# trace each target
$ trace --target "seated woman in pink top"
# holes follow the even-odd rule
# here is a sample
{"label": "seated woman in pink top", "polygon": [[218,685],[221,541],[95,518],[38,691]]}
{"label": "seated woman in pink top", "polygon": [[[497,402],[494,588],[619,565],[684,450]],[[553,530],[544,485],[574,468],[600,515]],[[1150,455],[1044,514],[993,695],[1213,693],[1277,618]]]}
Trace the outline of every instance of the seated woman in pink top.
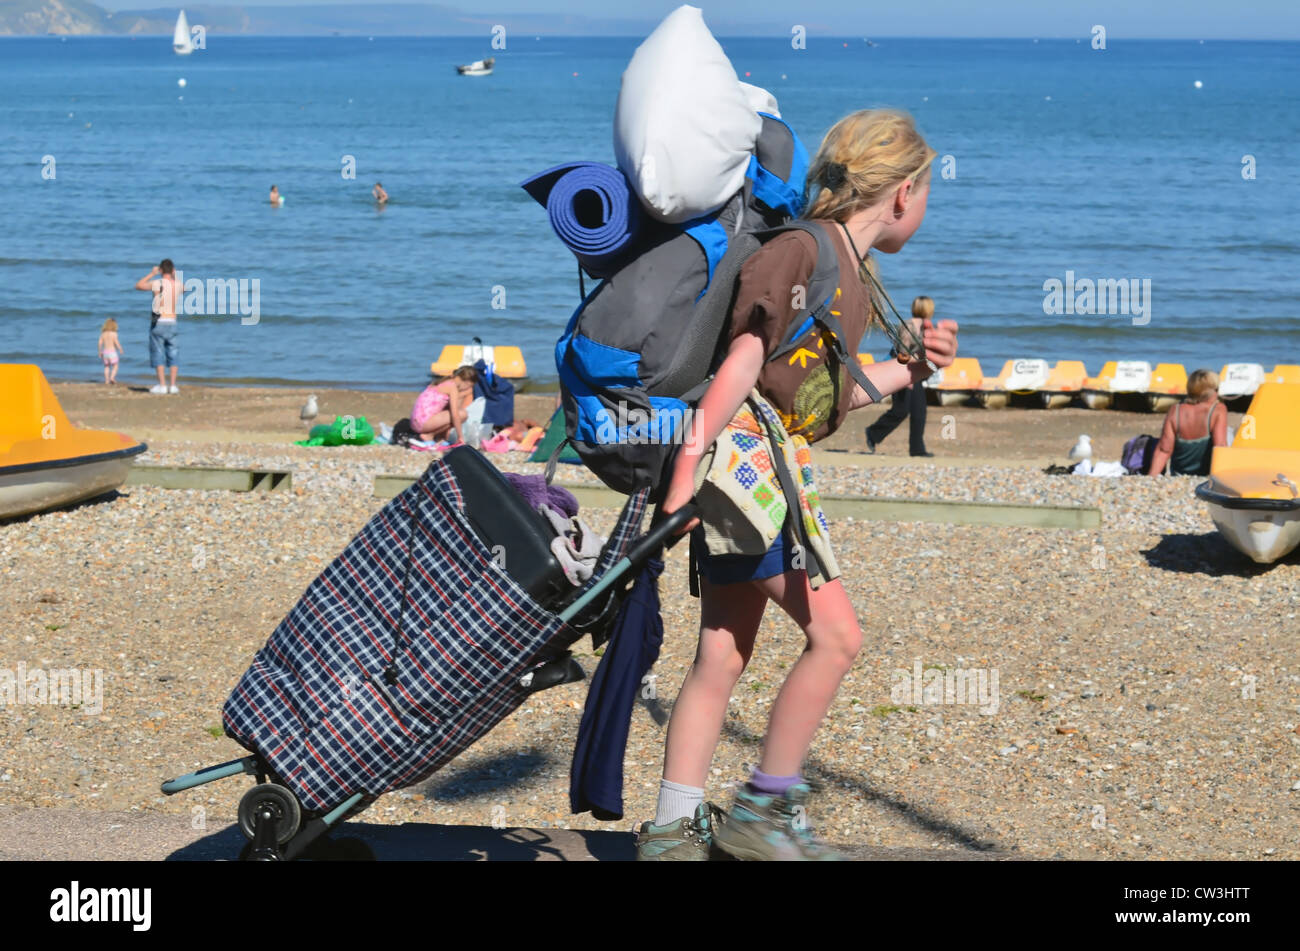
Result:
{"label": "seated woman in pink top", "polygon": [[468,366],[461,366],[449,377],[437,383],[428,385],[416,399],[410,418],[412,428],[420,439],[433,442],[446,438],[453,428],[461,438],[469,404],[473,398],[473,388],[477,378],[475,368]]}

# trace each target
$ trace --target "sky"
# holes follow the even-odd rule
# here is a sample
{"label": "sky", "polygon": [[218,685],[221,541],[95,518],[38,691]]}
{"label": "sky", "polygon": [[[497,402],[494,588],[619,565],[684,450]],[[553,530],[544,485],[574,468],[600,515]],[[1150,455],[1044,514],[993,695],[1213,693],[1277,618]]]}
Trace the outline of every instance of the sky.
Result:
{"label": "sky", "polygon": [[[751,19],[805,25],[810,33],[855,33],[871,36],[913,36],[1086,37],[1094,24],[1105,25],[1108,38],[1300,39],[1300,0],[1021,0],[906,0],[890,4],[860,0],[697,0],[706,17]],[[660,18],[680,4],[678,0],[540,0],[445,0],[443,5],[478,14],[545,13],[599,17]],[[156,0],[99,0],[109,10],[159,7]],[[322,3],[330,0],[243,0],[242,6],[297,5]],[[395,0],[340,0],[351,4],[391,3]]]}

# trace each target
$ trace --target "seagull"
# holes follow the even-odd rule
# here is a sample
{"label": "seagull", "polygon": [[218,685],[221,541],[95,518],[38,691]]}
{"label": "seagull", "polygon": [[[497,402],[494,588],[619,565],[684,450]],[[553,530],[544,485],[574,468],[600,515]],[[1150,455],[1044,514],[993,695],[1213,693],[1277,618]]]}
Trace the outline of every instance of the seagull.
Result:
{"label": "seagull", "polygon": [[318,408],[315,394],[310,394],[305,404],[301,409],[300,414],[300,420],[308,424],[318,415]]}
{"label": "seagull", "polygon": [[1070,450],[1069,457],[1070,461],[1076,463],[1086,459],[1090,459],[1092,455],[1092,449],[1089,435],[1080,435],[1077,444]]}

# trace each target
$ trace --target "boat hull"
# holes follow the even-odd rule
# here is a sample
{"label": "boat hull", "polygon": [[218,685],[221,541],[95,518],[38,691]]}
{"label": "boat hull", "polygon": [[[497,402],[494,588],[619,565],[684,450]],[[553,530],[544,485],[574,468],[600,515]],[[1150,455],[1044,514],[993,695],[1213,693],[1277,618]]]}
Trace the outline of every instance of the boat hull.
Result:
{"label": "boat hull", "polygon": [[1048,409],[1054,409],[1066,407],[1072,402],[1076,394],[1073,392],[1068,392],[1040,391],[1043,408]]}
{"label": "boat hull", "polygon": [[1094,391],[1085,390],[1080,395],[1085,406],[1090,409],[1097,410],[1104,410],[1110,408],[1113,398],[1112,394],[1104,391]]}
{"label": "boat hull", "polygon": [[0,519],[14,518],[68,505],[102,495],[119,487],[125,482],[134,457],[147,448],[143,443],[117,452],[53,461],[43,464],[0,468]]}
{"label": "boat hull", "polygon": [[1288,555],[1300,545],[1300,500],[1244,499],[1214,492],[1207,481],[1196,488],[1196,495],[1207,503],[1209,513],[1220,533],[1233,547],[1257,563],[1270,564]]}

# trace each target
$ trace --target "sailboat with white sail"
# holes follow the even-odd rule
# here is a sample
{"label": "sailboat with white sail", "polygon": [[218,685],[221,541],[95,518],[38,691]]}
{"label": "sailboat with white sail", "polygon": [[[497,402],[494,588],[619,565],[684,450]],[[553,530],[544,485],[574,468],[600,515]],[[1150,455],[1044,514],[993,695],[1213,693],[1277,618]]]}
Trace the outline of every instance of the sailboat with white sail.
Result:
{"label": "sailboat with white sail", "polygon": [[183,8],[179,14],[174,30],[173,41],[173,50],[176,55],[188,55],[192,53],[194,48],[192,43],[190,26]]}

